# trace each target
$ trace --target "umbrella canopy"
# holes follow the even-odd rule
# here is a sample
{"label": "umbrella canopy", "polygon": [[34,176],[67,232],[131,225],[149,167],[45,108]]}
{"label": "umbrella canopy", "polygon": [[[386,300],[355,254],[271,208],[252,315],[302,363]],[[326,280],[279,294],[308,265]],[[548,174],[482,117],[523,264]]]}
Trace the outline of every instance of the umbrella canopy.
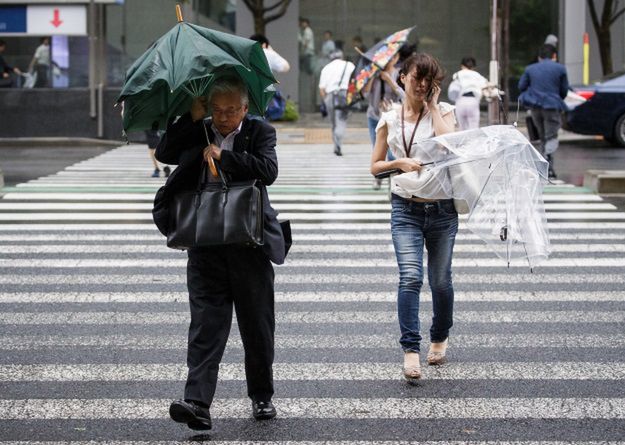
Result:
{"label": "umbrella canopy", "polygon": [[532,268],[546,260],[551,251],[542,193],[547,180],[548,163],[519,131],[513,126],[497,125],[478,129],[452,133],[419,142],[420,153],[429,153],[430,159],[421,159],[422,163],[431,162],[421,173],[413,172],[395,176],[395,183],[407,192],[422,198],[463,200],[468,206],[469,212],[467,227],[493,249],[496,254],[508,262],[521,258]]}
{"label": "umbrella canopy", "polygon": [[205,95],[217,78],[227,75],[238,76],[247,85],[249,97],[249,111],[254,114],[264,115],[265,110],[275,91],[273,85],[276,81],[270,69],[262,48],[258,42],[205,28],[185,22],[181,22],[160,38],[128,69],[125,82],[117,102],[124,102],[123,125],[125,132],[155,128],[165,128],[167,121],[170,117],[183,114],[189,110],[193,98]]}
{"label": "umbrella canopy", "polygon": [[390,35],[376,44],[366,52],[361,54],[362,56],[359,60],[351,78],[348,88],[348,103],[352,103],[365,86],[374,76],[378,71],[383,70],[404,44],[406,43],[408,36],[415,27],[411,27],[396,32]]}

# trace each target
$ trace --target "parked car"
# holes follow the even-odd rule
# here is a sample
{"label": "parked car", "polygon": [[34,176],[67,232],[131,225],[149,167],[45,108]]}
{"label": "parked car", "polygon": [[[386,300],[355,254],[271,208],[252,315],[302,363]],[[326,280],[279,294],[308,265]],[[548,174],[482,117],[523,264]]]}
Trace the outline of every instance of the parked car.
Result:
{"label": "parked car", "polygon": [[564,128],[575,133],[590,135],[601,135],[611,143],[625,147],[625,70],[611,74],[593,85],[579,86],[573,87],[574,92],[586,100],[572,107],[566,114]]}

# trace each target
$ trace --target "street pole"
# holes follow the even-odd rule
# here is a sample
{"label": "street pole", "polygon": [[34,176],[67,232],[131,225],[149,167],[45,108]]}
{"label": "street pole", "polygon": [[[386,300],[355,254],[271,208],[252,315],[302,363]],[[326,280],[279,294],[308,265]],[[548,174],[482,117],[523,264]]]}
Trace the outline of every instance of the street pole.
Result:
{"label": "street pole", "polygon": [[510,107],[510,90],[509,86],[510,66],[510,59],[509,55],[510,43],[510,0],[502,0],[502,19],[501,17],[502,25],[502,52],[501,56],[502,60],[502,89],[504,93],[503,100],[503,106],[504,110],[503,115],[503,124],[508,124],[508,115]]}
{"label": "street pole", "polygon": [[96,78],[97,74],[96,65],[96,53],[97,49],[96,42],[96,6],[94,0],[90,0],[88,12],[89,53],[88,57],[89,63],[89,88],[90,116],[93,120],[97,117],[96,101],[96,88],[97,82]]}
{"label": "street pole", "polygon": [[[490,31],[491,29],[491,58],[489,66],[489,81],[494,87],[499,88],[499,77],[498,73],[499,69],[498,62],[498,41],[497,37],[498,33],[498,19],[497,21],[498,4],[498,0],[492,0],[492,13]],[[488,105],[488,121],[489,125],[495,124],[498,119],[498,98],[492,98]]]}

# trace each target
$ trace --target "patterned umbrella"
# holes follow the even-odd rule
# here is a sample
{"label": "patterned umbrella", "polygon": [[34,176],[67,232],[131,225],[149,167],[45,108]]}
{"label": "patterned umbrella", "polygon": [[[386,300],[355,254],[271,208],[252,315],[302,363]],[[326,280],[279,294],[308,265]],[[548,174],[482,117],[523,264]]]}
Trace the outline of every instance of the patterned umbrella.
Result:
{"label": "patterned umbrella", "polygon": [[378,71],[383,70],[389,62],[406,42],[409,34],[415,27],[411,27],[396,32],[387,37],[376,44],[366,52],[361,54],[361,58],[358,63],[353,73],[348,89],[347,100],[349,104],[354,102],[358,94],[375,75]]}

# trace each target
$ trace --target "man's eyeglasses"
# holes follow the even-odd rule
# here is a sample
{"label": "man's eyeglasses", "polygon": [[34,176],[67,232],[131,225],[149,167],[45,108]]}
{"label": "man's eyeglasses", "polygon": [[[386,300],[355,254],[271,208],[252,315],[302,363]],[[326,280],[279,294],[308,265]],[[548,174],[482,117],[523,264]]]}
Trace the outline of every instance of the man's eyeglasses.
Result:
{"label": "man's eyeglasses", "polygon": [[212,114],[215,115],[219,115],[224,116],[228,118],[233,118],[237,116],[240,112],[242,110],[243,106],[236,108],[218,109],[220,108],[212,108]]}

